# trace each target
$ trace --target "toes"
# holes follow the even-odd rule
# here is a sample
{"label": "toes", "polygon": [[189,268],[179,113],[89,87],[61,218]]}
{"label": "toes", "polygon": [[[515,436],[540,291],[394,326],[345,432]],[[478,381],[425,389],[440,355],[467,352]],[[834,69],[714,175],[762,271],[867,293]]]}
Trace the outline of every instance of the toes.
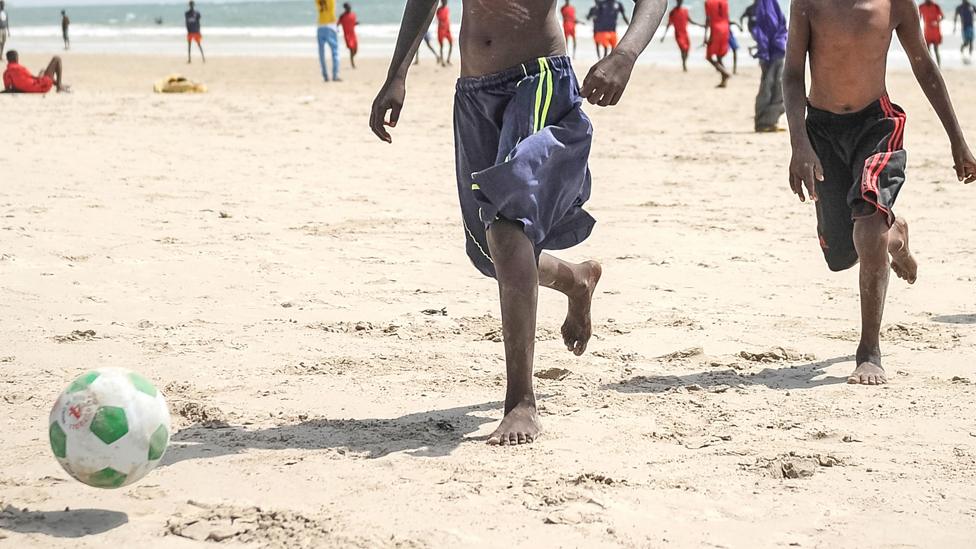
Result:
{"label": "toes", "polygon": [[847,378],[847,383],[850,384],[858,384],[861,382],[860,381],[859,377],[855,375],[852,375]]}
{"label": "toes", "polygon": [[518,439],[516,434],[511,432],[508,436],[508,441],[510,445],[517,445],[518,443]]}
{"label": "toes", "polygon": [[487,444],[490,445],[494,446],[502,444],[502,440],[500,436],[496,434],[492,434],[488,439]]}
{"label": "toes", "polygon": [[526,443],[532,443],[534,442],[534,438],[531,434],[527,434],[526,433],[525,438]]}
{"label": "toes", "polygon": [[526,442],[526,438],[524,433],[518,433],[517,438],[518,445],[519,444],[525,444]]}

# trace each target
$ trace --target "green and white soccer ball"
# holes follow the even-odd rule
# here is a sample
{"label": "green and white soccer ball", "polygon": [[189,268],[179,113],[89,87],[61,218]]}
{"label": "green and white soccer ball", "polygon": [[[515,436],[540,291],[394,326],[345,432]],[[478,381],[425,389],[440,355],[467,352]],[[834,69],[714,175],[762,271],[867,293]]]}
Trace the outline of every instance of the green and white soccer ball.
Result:
{"label": "green and white soccer ball", "polygon": [[61,466],[74,478],[93,487],[106,488],[117,488],[134,483],[145,476],[160,462],[168,445],[170,434],[170,415],[163,395],[145,378],[138,374],[122,368],[103,368],[85,373],[70,384],[57,400],[50,414],[49,437],[52,450]]}

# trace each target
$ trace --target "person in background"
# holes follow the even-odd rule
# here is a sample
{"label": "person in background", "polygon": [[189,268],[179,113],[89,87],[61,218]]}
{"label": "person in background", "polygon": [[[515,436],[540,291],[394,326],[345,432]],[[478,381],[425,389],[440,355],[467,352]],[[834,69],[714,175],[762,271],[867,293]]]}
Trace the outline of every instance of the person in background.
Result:
{"label": "person in background", "polygon": [[188,57],[187,60],[188,64],[191,62],[192,43],[196,42],[203,62],[206,63],[204,52],[202,47],[201,20],[201,14],[195,10],[195,3],[191,0],[188,5],[189,9],[185,13],[185,24],[187,32]]}
{"label": "person in background", "polygon": [[321,73],[324,81],[328,82],[330,79],[325,58],[325,48],[327,44],[330,49],[332,64],[332,81],[339,81],[339,56],[337,36],[337,20],[335,12],[335,0],[317,0],[317,8],[318,18],[317,39]]}
{"label": "person in background", "polygon": [[925,0],[919,7],[919,13],[923,21],[924,33],[924,37],[927,47],[932,50],[938,65],[941,66],[941,61],[939,47],[943,40],[941,29],[941,22],[944,16],[940,6],[932,0]]}
{"label": "person in background", "polygon": [[[954,26],[954,32],[959,21],[962,20],[962,43],[960,51],[963,57],[963,61],[968,64],[972,60],[974,37],[974,16],[976,16],[976,7],[967,0],[962,0],[962,3],[955,9]],[[965,53],[968,46],[968,59]],[[0,2],[0,8],[2,8],[2,2]],[[0,46],[0,51],[2,51],[2,46]]]}
{"label": "person in background", "polygon": [[66,50],[70,49],[69,28],[70,24],[70,20],[66,14],[66,10],[61,10],[61,21],[62,33],[64,45],[64,49]]}
{"label": "person in background", "polygon": [[617,46],[618,38],[616,31],[618,16],[622,16],[626,25],[630,24],[622,4],[615,0],[596,0],[596,4],[591,9],[587,16],[587,20],[593,20],[594,38],[598,59],[602,59],[609,55]]}
{"label": "person in background", "polygon": [[352,11],[351,4],[345,2],[343,5],[344,11],[337,21],[342,28],[345,44],[349,50],[351,67],[355,70],[355,57],[358,51],[358,40],[356,34],[356,27],[358,23],[356,14]]}
{"label": "person in background", "polygon": [[5,92],[26,93],[47,93],[54,87],[58,93],[68,90],[62,80],[62,62],[60,57],[54,56],[46,68],[38,76],[34,76],[27,68],[19,64],[19,53],[15,50],[11,50],[6,53],[7,67],[3,74],[3,84]]}
{"label": "person in background", "polygon": [[697,23],[690,18],[690,14],[687,8],[683,7],[683,0],[676,0],[676,7],[671,10],[668,16],[667,26],[662,34],[661,42],[664,42],[668,28],[674,27],[675,40],[680,51],[683,69],[687,73],[687,60],[691,45],[690,38],[688,32],[688,24],[705,27],[704,25]]}
{"label": "person in background", "polygon": [[565,5],[560,9],[563,23],[564,36],[568,48],[570,37],[572,40],[572,57],[576,57],[577,42],[576,35],[576,25],[581,22],[577,20],[575,7],[571,5],[571,0],[565,0]]}
{"label": "person in background", "polygon": [[787,39],[787,20],[777,0],[757,0],[754,4],[754,23],[751,33],[757,43],[757,51],[756,56],[759,60],[761,71],[761,80],[755,108],[755,132],[779,132],[778,121],[785,111],[782,89],[782,79]]}
{"label": "person in background", "polygon": [[[438,51],[434,48],[433,43],[433,38],[431,32],[428,30],[424,35],[423,40],[427,47],[434,55],[437,59],[438,65],[444,66],[443,60],[440,55]],[[419,48],[418,46],[414,61],[414,65],[419,65]]]}
{"label": "person in background", "polygon": [[743,22],[746,24],[746,28],[749,32],[751,36],[755,25],[755,12],[757,1],[755,1],[747,7],[742,14],[739,19],[740,29]]}
{"label": "person in background", "polygon": [[730,20],[729,27],[729,49],[731,50],[733,58],[733,68],[732,73],[737,75],[737,68],[739,44],[732,28],[733,27],[738,28],[740,32],[743,31],[742,26],[737,22]]}
{"label": "person in background", "polygon": [[[438,41],[440,49],[439,57],[441,58],[441,63],[446,66],[451,64],[451,57],[453,50],[453,39],[450,27],[450,13],[447,5],[449,0],[441,0],[441,5],[436,11],[436,16],[438,23]],[[447,57],[444,56],[444,46],[445,40],[449,45]]]}
{"label": "person in background", "polygon": [[724,56],[728,53],[730,28],[729,21],[729,9],[727,0],[705,0],[706,27],[705,42],[707,47],[706,58],[721,75],[720,88],[725,88],[731,75],[725,67],[723,63]]}
{"label": "person in background", "polygon": [[2,56],[5,49],[5,44],[9,35],[9,23],[7,14],[5,10],[5,4],[3,0],[0,0],[0,56]]}

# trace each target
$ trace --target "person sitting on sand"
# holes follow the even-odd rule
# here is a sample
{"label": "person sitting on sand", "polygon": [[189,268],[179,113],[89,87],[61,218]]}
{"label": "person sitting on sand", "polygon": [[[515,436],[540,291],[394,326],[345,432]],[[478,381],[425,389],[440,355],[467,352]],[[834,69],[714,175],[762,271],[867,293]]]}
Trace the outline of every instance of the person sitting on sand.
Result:
{"label": "person sitting on sand", "polygon": [[[466,0],[462,3],[464,27],[459,39],[461,73],[456,85],[454,116],[457,186],[462,222],[459,232],[471,261],[481,274],[496,278],[500,301],[507,379],[503,420],[487,440],[489,444],[517,445],[533,442],[542,431],[532,383],[539,285],[556,290],[568,297],[568,314],[562,327],[563,343],[572,354],[583,355],[592,334],[590,307],[602,270],[598,262],[568,263],[543,251],[569,248],[587,239],[596,221],[582,208],[590,194],[591,178],[588,164],[593,126],[582,110],[583,100],[602,106],[616,105],[624,92],[639,54],[647,47],[665,12],[666,0],[637,0],[632,24],[614,51],[594,65],[579,87],[568,55],[554,0],[493,0],[491,9],[484,9],[480,1]],[[371,107],[370,128],[383,142],[393,142],[387,127],[396,127],[404,102],[409,62],[435,12],[436,0],[408,0],[387,77]]]}
{"label": "person sitting on sand", "polygon": [[[784,75],[784,95],[792,145],[792,158],[789,168],[790,188],[804,202],[804,188],[815,203],[820,246],[830,271],[842,271],[860,263],[861,340],[856,351],[856,366],[847,383],[877,385],[887,382],[881,359],[880,330],[890,270],[911,284],[917,280],[917,264],[909,249],[908,223],[892,211],[904,181],[907,156],[903,147],[906,113],[889,99],[886,83],[886,65],[893,32],[898,36],[916,78],[949,137],[955,172],[960,181],[976,182],[976,163],[957,119],[941,73],[927,50],[914,0],[857,3],[792,0]],[[806,87],[806,62],[809,54],[811,76],[809,94]]]}
{"label": "person sitting on sand", "polygon": [[57,92],[67,91],[67,87],[62,83],[62,63],[61,58],[57,56],[53,57],[47,67],[39,75],[35,76],[25,67],[19,64],[19,53],[15,50],[11,50],[6,53],[7,67],[3,74],[3,83],[5,92],[26,93],[47,93],[54,87]]}

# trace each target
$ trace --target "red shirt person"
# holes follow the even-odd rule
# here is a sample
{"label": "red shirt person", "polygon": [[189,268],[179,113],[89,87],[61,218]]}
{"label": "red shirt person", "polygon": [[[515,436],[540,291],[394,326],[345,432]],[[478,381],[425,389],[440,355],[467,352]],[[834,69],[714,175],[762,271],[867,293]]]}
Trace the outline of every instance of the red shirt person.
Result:
{"label": "red shirt person", "polygon": [[342,27],[345,43],[350,52],[350,59],[352,68],[356,68],[354,58],[358,51],[358,39],[356,33],[356,27],[358,24],[357,15],[352,11],[351,4],[345,2],[343,5],[344,11],[337,20],[338,24]]}
{"label": "red shirt person", "polygon": [[[441,5],[436,12],[436,17],[438,25],[438,41],[440,48],[440,54],[444,64],[450,64],[451,56],[453,49],[453,40],[450,27],[450,13],[447,5],[449,0],[441,0]],[[446,41],[449,45],[448,54],[444,57],[444,44]]]}
{"label": "red shirt person", "polygon": [[705,0],[705,12],[709,29],[709,40],[707,46],[707,57],[710,58],[716,57],[720,58],[725,56],[728,52],[729,48],[729,34],[730,30],[729,17],[729,8],[727,0]]}
{"label": "red shirt person", "polygon": [[19,55],[17,51],[9,50],[6,56],[8,62],[7,67],[3,74],[4,91],[22,93],[47,93],[53,88],[60,92],[65,89],[62,83],[62,63],[59,57],[54,57],[44,71],[36,77],[25,67],[19,63]]}
{"label": "red shirt person", "polygon": [[571,37],[576,38],[576,26],[577,22],[576,15],[576,8],[570,4],[569,0],[566,3],[561,9],[561,13],[563,21],[564,36],[567,38]]}
{"label": "red shirt person", "polygon": [[669,25],[674,26],[675,40],[679,48],[683,52],[688,52],[690,49],[690,38],[688,32],[688,25],[690,18],[688,10],[682,6],[680,2],[670,13],[668,21]]}
{"label": "red shirt person", "polygon": [[944,16],[940,6],[931,0],[927,0],[919,6],[919,12],[923,22],[925,42],[929,45],[941,45],[943,39],[942,36],[940,24]]}

